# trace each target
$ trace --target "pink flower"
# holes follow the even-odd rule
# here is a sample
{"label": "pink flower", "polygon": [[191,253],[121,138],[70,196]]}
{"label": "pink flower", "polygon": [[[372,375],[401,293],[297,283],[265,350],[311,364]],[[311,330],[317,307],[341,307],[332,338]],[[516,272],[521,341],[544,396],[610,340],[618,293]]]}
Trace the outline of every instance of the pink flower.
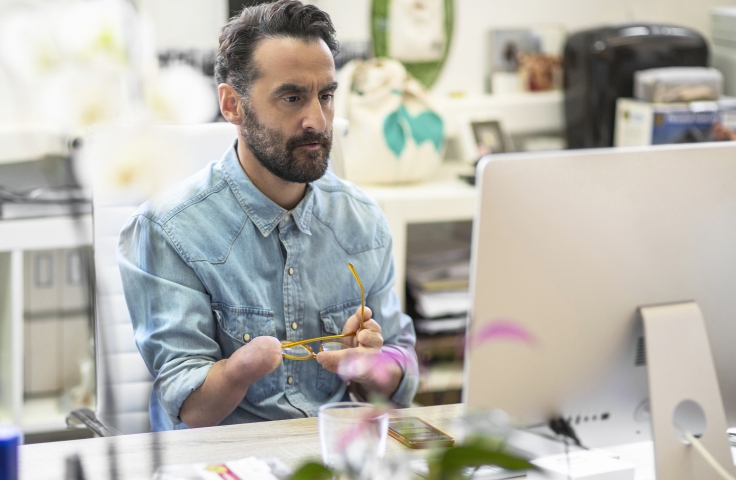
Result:
{"label": "pink flower", "polygon": [[532,346],[536,345],[537,339],[522,325],[516,321],[505,319],[493,319],[485,324],[479,329],[471,334],[469,341],[469,347],[473,348],[492,341],[515,341]]}
{"label": "pink flower", "polygon": [[383,348],[380,352],[373,354],[356,353],[351,355],[346,355],[346,358],[338,365],[338,374],[343,378],[347,380],[365,381],[369,379],[380,385],[386,385],[390,383],[392,379],[392,367],[398,364],[403,370],[406,363],[403,355],[398,351],[391,348]]}

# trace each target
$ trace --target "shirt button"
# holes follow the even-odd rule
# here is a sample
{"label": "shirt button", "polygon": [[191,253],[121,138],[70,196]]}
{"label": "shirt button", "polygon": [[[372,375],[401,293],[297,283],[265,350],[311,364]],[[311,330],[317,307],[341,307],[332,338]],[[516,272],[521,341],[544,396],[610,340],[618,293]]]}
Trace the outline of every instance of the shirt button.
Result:
{"label": "shirt button", "polygon": [[293,275],[293,268],[289,268],[288,273],[290,274],[288,275]]}
{"label": "shirt button", "polygon": [[251,339],[251,336],[247,333],[243,335],[243,339],[246,343],[247,342]]}
{"label": "shirt button", "polygon": [[293,322],[291,325],[292,329],[295,330],[299,327],[298,326],[297,322]]}
{"label": "shirt button", "polygon": [[284,218],[284,221],[288,222],[289,220],[290,222],[291,216],[287,214]]}
{"label": "shirt button", "polygon": [[287,382],[290,386],[293,382],[293,377],[291,376],[290,376],[287,378]]}

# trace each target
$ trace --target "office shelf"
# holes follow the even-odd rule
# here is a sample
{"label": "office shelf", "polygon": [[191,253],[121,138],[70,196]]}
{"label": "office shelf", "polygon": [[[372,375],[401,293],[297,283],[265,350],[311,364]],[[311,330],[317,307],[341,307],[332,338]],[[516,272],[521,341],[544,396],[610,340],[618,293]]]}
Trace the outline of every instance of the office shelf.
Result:
{"label": "office shelf", "polygon": [[24,433],[32,433],[56,431],[66,429],[66,412],[61,409],[59,405],[60,395],[57,395],[48,397],[32,399],[28,399],[23,402],[23,406],[20,423]]}
{"label": "office shelf", "polygon": [[20,426],[28,433],[61,429],[65,428],[63,412],[59,411],[57,395],[24,401],[24,348],[24,252],[33,250],[68,249],[92,244],[91,216],[84,215],[79,217],[55,217],[36,219],[0,221],[0,418]]}
{"label": "office shelf", "polygon": [[392,186],[361,185],[362,190],[377,202],[386,216],[393,236],[393,253],[395,262],[396,280],[395,289],[404,308],[405,304],[405,282],[407,239],[407,226],[411,223],[429,223],[468,220],[472,219],[475,200],[475,192],[473,187],[458,178],[459,174],[472,173],[472,167],[466,164],[456,163],[445,163],[429,181],[416,184]]}
{"label": "office shelf", "polygon": [[463,124],[470,118],[491,118],[499,120],[507,133],[512,135],[539,132],[561,132],[564,128],[564,95],[561,90],[541,92],[526,92],[509,94],[489,95],[474,95],[457,98],[443,97],[434,97],[435,106],[445,120],[447,136],[453,136],[460,135]]}
{"label": "office shelf", "polygon": [[[437,172],[427,181],[415,184],[382,186],[370,185],[359,186],[380,205],[387,217],[393,236],[393,248],[396,272],[396,291],[404,307],[404,287],[406,260],[407,224],[471,220],[475,204],[475,193],[474,188],[458,178],[458,174],[472,173],[472,167],[467,163],[461,162],[445,162]],[[564,94],[560,91],[497,95],[478,95],[459,98],[433,97],[434,104],[445,120],[445,135],[459,143],[467,131],[467,124],[470,119],[486,118],[499,120],[507,134],[514,136],[561,133],[564,129]]]}
{"label": "office shelf", "polygon": [[461,390],[463,381],[463,362],[456,362],[440,363],[433,365],[422,374],[420,374],[420,380],[418,393],[436,392],[440,392],[456,390]]}
{"label": "office shelf", "polygon": [[[379,204],[387,218],[393,237],[393,253],[395,261],[396,282],[395,289],[405,310],[405,279],[407,251],[408,225],[418,223],[434,223],[472,220],[475,204],[475,191],[473,187],[458,178],[458,174],[472,172],[472,168],[468,164],[454,163],[445,163],[430,180],[419,184],[395,186],[360,186],[363,190]],[[417,352],[421,367],[420,386],[416,401],[425,404],[435,404],[459,401],[462,382],[462,355],[463,335],[458,335],[418,337]],[[442,362],[438,361],[437,352],[442,352]]]}

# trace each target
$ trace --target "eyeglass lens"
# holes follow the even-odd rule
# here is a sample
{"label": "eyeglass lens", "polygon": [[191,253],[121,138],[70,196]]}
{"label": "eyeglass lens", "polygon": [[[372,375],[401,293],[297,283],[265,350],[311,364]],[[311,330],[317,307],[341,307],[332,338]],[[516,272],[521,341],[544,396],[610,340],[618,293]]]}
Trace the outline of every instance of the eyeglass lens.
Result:
{"label": "eyeglass lens", "polygon": [[320,350],[325,352],[332,351],[338,351],[349,348],[348,346],[340,342],[325,342],[321,344]]}
{"label": "eyeglass lens", "polygon": [[290,347],[282,349],[282,354],[291,356],[296,357],[303,357],[307,358],[312,356],[312,352],[309,349],[302,345],[299,345]]}
{"label": "eyeglass lens", "polygon": [[[314,355],[310,349],[303,345],[297,345],[285,348],[281,351],[285,355],[301,358],[309,358]],[[321,344],[320,351],[330,352],[331,351],[339,351],[350,347],[340,342],[325,342]]]}

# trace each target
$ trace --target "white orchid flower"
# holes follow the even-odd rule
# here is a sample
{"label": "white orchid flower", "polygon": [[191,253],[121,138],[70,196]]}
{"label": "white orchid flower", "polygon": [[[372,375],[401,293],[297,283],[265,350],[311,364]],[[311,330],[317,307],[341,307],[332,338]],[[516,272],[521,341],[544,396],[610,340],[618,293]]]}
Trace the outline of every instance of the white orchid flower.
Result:
{"label": "white orchid flower", "polygon": [[219,110],[216,88],[211,78],[205,77],[202,73],[187,65],[177,64],[160,70],[158,79],[147,88],[145,96],[146,105],[157,123],[192,124],[210,122],[215,119]]}

